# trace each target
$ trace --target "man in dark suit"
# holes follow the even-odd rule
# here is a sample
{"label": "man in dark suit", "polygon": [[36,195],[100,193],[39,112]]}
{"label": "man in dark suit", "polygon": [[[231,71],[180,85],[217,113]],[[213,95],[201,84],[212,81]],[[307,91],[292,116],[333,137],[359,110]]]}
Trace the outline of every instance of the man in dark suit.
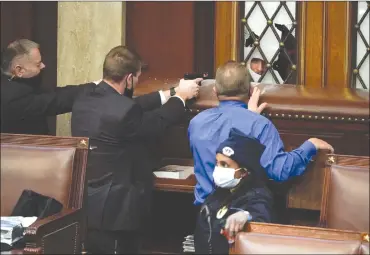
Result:
{"label": "man in dark suit", "polygon": [[87,167],[88,189],[88,243],[87,248],[89,252],[110,254],[117,253],[139,253],[140,231],[145,228],[150,211],[151,194],[153,185],[153,171],[157,166],[156,158],[149,146],[164,134],[166,129],[184,117],[185,111],[185,101],[197,95],[199,91],[198,83],[202,79],[190,80],[181,80],[178,87],[173,88],[169,91],[152,93],[132,99],[133,90],[141,73],[141,61],[138,55],[124,46],[117,46],[108,53],[105,59],[103,67],[103,80],[95,87],[85,90],[77,99],[72,111],[72,136],[90,137],[90,150]]}
{"label": "man in dark suit", "polygon": [[79,92],[85,87],[96,86],[92,83],[75,86],[58,87],[54,91],[46,93],[40,90],[41,80],[41,74],[45,66],[42,60],[38,44],[32,41],[25,39],[21,39],[13,42],[2,52],[1,61],[1,133],[7,133],[30,134],[45,135],[49,134],[47,122],[47,117],[70,112],[75,99]]}

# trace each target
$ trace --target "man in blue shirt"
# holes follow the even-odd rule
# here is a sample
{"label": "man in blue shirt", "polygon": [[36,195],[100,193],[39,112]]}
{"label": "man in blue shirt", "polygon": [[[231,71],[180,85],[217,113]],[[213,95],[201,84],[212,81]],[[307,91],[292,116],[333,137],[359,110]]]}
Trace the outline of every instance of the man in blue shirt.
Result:
{"label": "man in blue shirt", "polygon": [[257,138],[266,148],[261,158],[261,164],[270,178],[276,181],[287,181],[290,177],[301,175],[305,170],[312,157],[316,154],[317,150],[322,149],[334,151],[331,145],[322,140],[315,138],[311,138],[303,143],[300,147],[290,152],[286,152],[282,141],[277,130],[270,120],[259,114],[267,104],[257,107],[257,103],[259,98],[259,91],[256,87],[251,98],[249,101],[250,79],[249,73],[245,66],[236,62],[229,62],[218,68],[216,75],[216,83],[214,89],[220,102],[219,106],[204,111],[200,113],[191,120],[188,130],[188,135],[191,149],[194,160],[194,169],[197,182],[195,189],[195,205],[201,205],[206,197],[213,191],[215,187],[212,176],[213,171],[215,164],[215,155],[217,147],[228,138],[231,129],[235,128],[249,136]]}

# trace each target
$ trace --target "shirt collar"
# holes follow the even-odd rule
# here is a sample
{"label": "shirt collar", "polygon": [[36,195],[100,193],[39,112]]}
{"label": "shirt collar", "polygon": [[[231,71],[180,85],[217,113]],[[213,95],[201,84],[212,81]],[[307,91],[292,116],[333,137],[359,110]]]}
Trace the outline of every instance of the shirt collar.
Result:
{"label": "shirt collar", "polygon": [[233,100],[223,100],[219,102],[219,107],[227,107],[231,106],[240,107],[247,109],[248,109],[248,107],[246,103],[241,101]]}

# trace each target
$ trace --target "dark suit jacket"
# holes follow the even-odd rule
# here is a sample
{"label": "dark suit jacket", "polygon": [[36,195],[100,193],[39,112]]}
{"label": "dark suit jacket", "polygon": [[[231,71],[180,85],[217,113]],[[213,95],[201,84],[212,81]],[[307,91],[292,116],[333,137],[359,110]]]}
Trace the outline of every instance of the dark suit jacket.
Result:
{"label": "dark suit jacket", "polygon": [[90,83],[77,86],[58,87],[53,92],[41,93],[29,79],[17,79],[9,80],[10,77],[3,74],[1,76],[1,133],[7,133],[26,134],[45,135],[49,134],[47,122],[47,117],[65,113],[71,112],[74,101],[76,97],[82,89],[88,86],[95,86],[95,84]]}
{"label": "dark suit jacket", "polygon": [[88,189],[88,224],[90,228],[110,230],[139,230],[150,210],[150,200],[153,183],[153,171],[157,166],[157,161],[149,145],[157,137],[165,133],[166,129],[184,116],[185,110],[182,100],[175,98],[170,98],[167,103],[161,106],[160,94],[156,92],[132,99],[120,94],[106,83],[102,81],[98,86],[85,92],[77,99],[72,111],[72,136],[90,137],[90,149],[87,167]]}

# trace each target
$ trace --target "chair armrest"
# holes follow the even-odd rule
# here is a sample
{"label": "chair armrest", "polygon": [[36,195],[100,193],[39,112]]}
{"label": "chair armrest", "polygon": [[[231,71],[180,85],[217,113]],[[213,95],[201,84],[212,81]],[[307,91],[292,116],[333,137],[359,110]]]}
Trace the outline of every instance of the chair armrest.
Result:
{"label": "chair armrest", "polygon": [[73,254],[80,253],[81,248],[80,245],[80,227],[82,223],[82,209],[66,209],[61,212],[35,222],[24,231],[24,237],[26,245],[24,251],[25,253],[42,254],[58,253],[62,254]]}

